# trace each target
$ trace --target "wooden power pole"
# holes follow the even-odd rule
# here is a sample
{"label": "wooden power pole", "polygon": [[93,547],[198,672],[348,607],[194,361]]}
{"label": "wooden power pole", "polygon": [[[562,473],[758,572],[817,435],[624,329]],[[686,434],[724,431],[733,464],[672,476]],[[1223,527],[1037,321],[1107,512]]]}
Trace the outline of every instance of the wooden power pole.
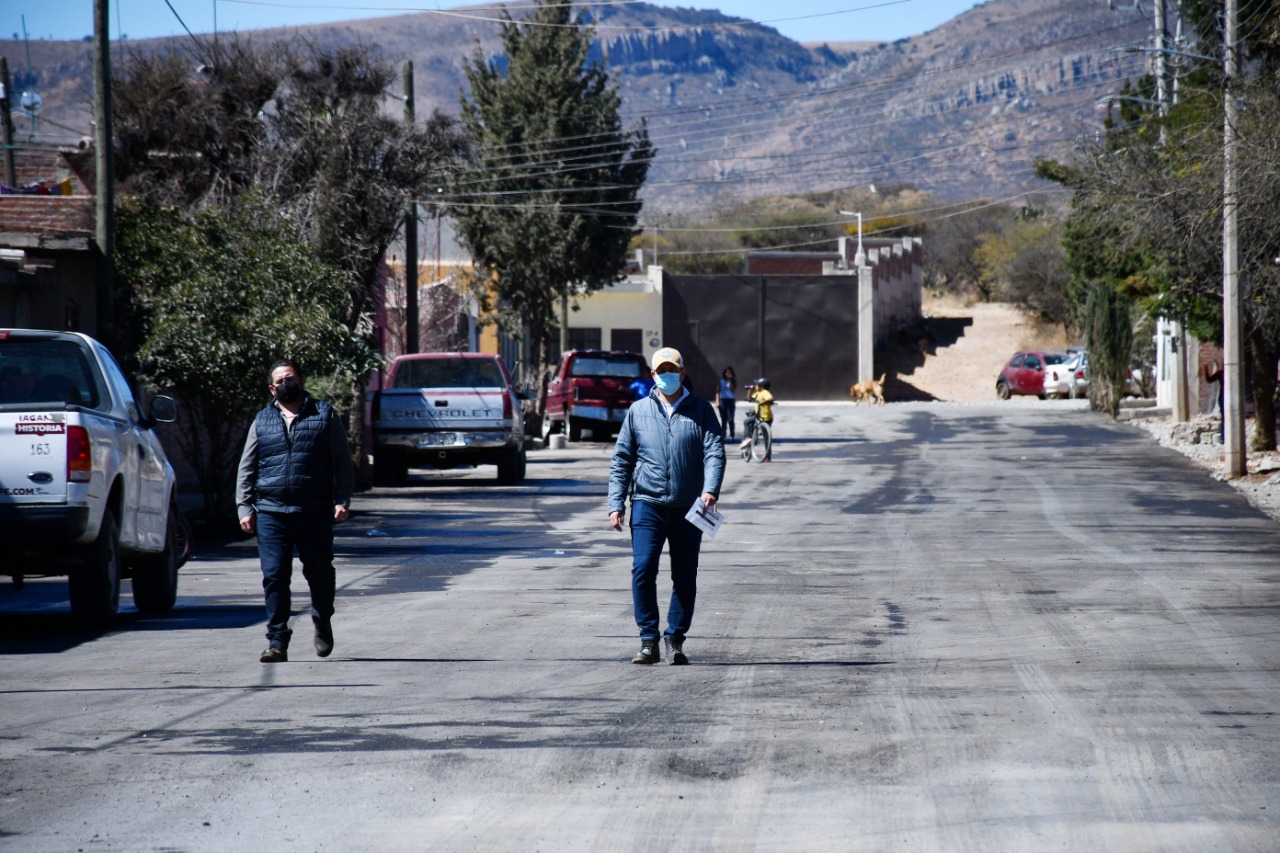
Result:
{"label": "wooden power pole", "polygon": [[95,235],[99,253],[98,261],[96,326],[95,335],[110,344],[110,330],[114,327],[113,316],[114,188],[114,171],[112,115],[111,66],[109,35],[109,0],[94,0],[94,61],[93,65],[94,89]]}
{"label": "wooden power pole", "polygon": [[[418,263],[418,201],[412,192],[405,209],[405,285],[406,289],[405,344],[404,353],[418,353],[420,335]],[[415,125],[413,62],[409,61],[404,64],[403,83],[405,104],[404,113],[405,122],[411,132]]]}

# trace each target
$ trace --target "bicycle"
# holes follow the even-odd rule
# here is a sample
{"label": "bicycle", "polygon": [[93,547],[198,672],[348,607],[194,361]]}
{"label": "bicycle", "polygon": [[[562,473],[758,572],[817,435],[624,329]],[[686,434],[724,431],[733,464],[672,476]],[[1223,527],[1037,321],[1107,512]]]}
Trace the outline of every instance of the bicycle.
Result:
{"label": "bicycle", "polygon": [[752,461],[763,462],[769,460],[771,451],[772,438],[770,425],[764,421],[756,419],[753,424],[750,433],[750,440],[749,444],[742,446],[740,451],[742,458],[748,462]]}
{"label": "bicycle", "polygon": [[[760,404],[756,403],[755,408],[746,416],[744,424],[744,434],[748,437],[741,446],[740,451],[742,458],[748,462],[752,461],[763,462],[771,460],[772,433],[771,424],[758,417]],[[748,384],[745,388],[749,399],[758,386]],[[776,405],[776,400],[769,400],[768,405]]]}

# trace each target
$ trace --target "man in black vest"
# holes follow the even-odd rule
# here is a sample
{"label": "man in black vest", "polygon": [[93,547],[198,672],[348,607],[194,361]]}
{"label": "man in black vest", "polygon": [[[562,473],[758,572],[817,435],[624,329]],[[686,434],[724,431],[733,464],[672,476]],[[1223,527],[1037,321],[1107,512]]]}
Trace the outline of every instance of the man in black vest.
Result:
{"label": "man in black vest", "polygon": [[305,377],[291,360],[280,360],[271,366],[268,375],[273,401],[258,413],[250,428],[238,469],[237,502],[241,528],[248,534],[257,532],[268,621],[266,636],[270,644],[260,657],[262,663],[287,662],[290,637],[292,555],[296,546],[311,595],[316,654],[327,658],[333,650],[332,618],[336,585],[333,561],[333,524],[346,520],[354,481],[354,470],[344,426],[328,403],[311,398],[305,391]]}

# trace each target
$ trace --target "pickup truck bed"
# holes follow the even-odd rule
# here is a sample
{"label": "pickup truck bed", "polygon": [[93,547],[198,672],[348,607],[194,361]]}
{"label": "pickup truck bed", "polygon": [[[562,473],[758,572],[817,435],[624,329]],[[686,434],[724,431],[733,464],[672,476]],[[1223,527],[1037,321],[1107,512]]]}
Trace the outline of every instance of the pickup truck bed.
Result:
{"label": "pickup truck bed", "polygon": [[155,398],[152,418],[145,417],[117,363],[100,342],[78,333],[0,329],[0,555],[0,574],[12,576],[19,585],[28,576],[68,576],[72,613],[84,627],[106,628],[117,614],[121,579],[132,578],[134,600],[140,610],[151,612],[170,610],[176,598],[179,539],[175,474],[153,429],[157,420],[172,420],[176,409],[168,398]]}

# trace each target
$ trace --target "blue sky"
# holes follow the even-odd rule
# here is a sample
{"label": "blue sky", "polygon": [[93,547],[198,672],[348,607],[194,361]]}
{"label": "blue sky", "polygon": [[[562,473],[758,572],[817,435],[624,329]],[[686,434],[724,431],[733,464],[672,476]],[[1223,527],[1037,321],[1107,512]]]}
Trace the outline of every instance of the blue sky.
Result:
{"label": "blue sky", "polygon": [[[448,10],[478,4],[405,0],[168,0],[174,11],[162,0],[110,0],[111,36],[117,38],[123,33],[133,39],[183,34],[181,20],[196,34],[215,30],[224,31],[364,18],[424,10]],[[975,0],[792,0],[786,3],[763,0],[683,0],[655,4],[719,10],[725,14],[767,23],[785,35],[799,41],[891,40],[927,31],[975,5]],[[6,0],[0,13],[0,38],[22,33],[24,16],[28,37],[77,40],[92,33],[93,0]]]}

